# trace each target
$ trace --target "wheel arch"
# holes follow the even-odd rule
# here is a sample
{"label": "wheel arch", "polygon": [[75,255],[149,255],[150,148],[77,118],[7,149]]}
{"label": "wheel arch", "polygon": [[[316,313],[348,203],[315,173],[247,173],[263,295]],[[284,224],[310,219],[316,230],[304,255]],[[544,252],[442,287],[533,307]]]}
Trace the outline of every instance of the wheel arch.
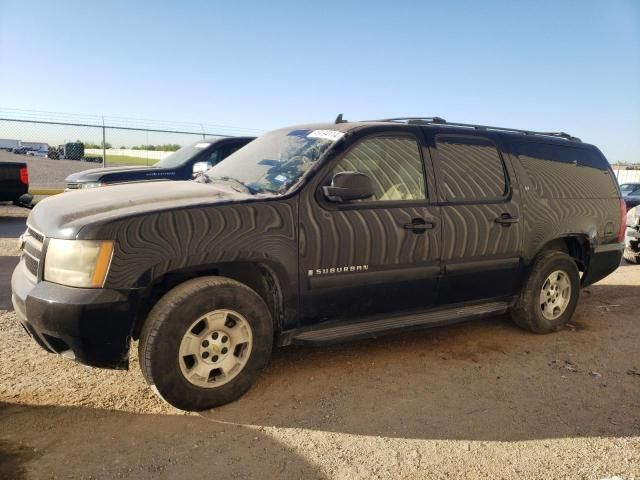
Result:
{"label": "wheel arch", "polygon": [[567,234],[548,241],[541,246],[536,255],[537,258],[544,251],[555,250],[566,253],[575,261],[579,271],[584,272],[588,269],[590,253],[592,249],[591,241],[588,235],[584,234]]}
{"label": "wheel arch", "polygon": [[150,311],[160,298],[176,286],[190,279],[205,276],[220,276],[230,278],[246,285],[256,292],[266,303],[272,316],[274,331],[276,335],[283,330],[285,307],[284,291],[286,284],[283,274],[278,272],[278,267],[267,262],[253,261],[233,261],[204,266],[192,267],[187,267],[167,272],[155,279],[149,286],[144,289],[137,312],[132,334],[134,339],[138,339],[144,323]]}

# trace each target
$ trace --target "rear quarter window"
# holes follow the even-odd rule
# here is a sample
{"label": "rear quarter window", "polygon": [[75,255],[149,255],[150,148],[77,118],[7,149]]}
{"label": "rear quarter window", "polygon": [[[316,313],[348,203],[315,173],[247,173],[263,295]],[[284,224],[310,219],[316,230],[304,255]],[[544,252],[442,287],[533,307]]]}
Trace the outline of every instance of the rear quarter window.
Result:
{"label": "rear quarter window", "polygon": [[581,199],[618,197],[616,183],[611,173],[607,160],[597,149],[533,142],[513,142],[512,151],[519,159],[533,189],[542,198],[574,198]]}

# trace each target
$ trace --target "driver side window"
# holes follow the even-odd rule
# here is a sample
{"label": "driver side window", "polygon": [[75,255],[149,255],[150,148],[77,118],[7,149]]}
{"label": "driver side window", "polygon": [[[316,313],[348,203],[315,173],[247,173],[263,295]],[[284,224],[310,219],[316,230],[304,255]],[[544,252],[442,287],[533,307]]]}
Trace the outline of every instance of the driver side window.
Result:
{"label": "driver side window", "polygon": [[221,149],[217,148],[219,149],[214,150],[209,156],[207,160],[211,167],[212,166],[216,165],[221,159],[220,157]]}
{"label": "driver side window", "polygon": [[388,137],[373,137],[362,140],[347,152],[334,169],[333,174],[346,171],[363,173],[369,176],[374,186],[374,196],[364,201],[393,201],[424,200],[426,196],[422,161],[419,150],[419,145],[415,139],[403,136]]}

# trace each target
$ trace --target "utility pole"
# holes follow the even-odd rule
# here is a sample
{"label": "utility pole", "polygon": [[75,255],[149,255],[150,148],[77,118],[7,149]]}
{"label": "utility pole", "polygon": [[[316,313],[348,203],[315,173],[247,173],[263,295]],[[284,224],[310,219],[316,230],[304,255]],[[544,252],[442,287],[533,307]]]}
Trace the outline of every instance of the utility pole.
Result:
{"label": "utility pole", "polygon": [[104,116],[102,116],[102,133],[103,153],[103,168],[106,168],[106,142],[105,127]]}

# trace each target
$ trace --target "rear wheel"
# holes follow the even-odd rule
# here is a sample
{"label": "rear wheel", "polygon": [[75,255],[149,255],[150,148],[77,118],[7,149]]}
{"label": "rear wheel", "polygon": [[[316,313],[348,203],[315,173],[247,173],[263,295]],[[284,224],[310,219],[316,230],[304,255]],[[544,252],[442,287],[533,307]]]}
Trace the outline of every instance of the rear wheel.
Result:
{"label": "rear wheel", "polygon": [[554,251],[548,251],[540,254],[536,260],[529,276],[523,287],[519,297],[511,311],[511,316],[517,325],[535,333],[546,333],[559,330],[568,322],[575,310],[579,296],[580,282],[578,270],[574,261],[565,253]]}
{"label": "rear wheel", "polygon": [[185,410],[202,410],[219,406],[237,399],[249,389],[268,362],[273,342],[273,327],[269,311],[265,303],[257,293],[245,285],[225,277],[201,277],[181,284],[166,294],[151,311],[142,329],[139,347],[140,363],[144,377],[158,395],[173,406]]}

